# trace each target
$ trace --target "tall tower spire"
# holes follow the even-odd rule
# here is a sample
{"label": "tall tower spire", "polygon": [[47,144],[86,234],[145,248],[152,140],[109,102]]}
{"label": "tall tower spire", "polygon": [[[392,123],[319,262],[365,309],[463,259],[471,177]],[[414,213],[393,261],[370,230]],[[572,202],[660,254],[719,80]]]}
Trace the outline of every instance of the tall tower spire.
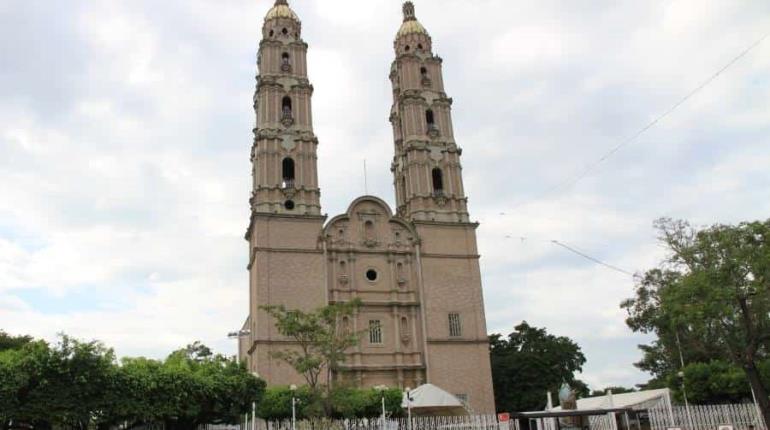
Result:
{"label": "tall tower spire", "polygon": [[393,89],[393,102],[390,119],[393,127],[395,143],[395,154],[392,166],[398,211],[399,215],[409,220],[451,222],[468,222],[467,201],[464,193],[460,161],[461,150],[457,145],[454,138],[451,115],[452,100],[445,94],[442,73],[442,59],[433,54],[431,37],[421,23],[417,20],[413,3],[408,0],[403,6],[404,20],[397,34],[394,44],[396,58],[392,65],[390,77]]}
{"label": "tall tower spire", "polygon": [[289,340],[276,331],[274,321],[261,306],[282,305],[290,309],[315,309],[328,303],[322,271],[325,255],[318,249],[318,237],[325,221],[320,211],[317,165],[317,140],[313,131],[311,104],[313,88],[308,79],[306,58],[308,46],[301,38],[301,21],[285,0],[277,0],[265,16],[257,60],[258,70],[256,89],[253,99],[256,119],[251,155],[253,182],[250,222],[246,236],[249,246],[249,316],[242,329],[249,334],[238,339],[241,358],[246,358],[249,369],[260,374],[270,384],[299,384],[304,379],[273,358],[272,353],[283,349]]}
{"label": "tall tower spire", "polygon": [[311,100],[313,88],[308,79],[306,57],[308,45],[301,39],[301,22],[286,0],[276,0],[274,5],[267,13],[264,22],[258,56],[258,73],[254,104],[256,119],[255,136],[251,159],[253,164],[253,190],[251,205],[253,213],[276,213],[290,215],[320,215],[320,191],[317,177],[316,152],[317,140],[313,132],[312,123]]}

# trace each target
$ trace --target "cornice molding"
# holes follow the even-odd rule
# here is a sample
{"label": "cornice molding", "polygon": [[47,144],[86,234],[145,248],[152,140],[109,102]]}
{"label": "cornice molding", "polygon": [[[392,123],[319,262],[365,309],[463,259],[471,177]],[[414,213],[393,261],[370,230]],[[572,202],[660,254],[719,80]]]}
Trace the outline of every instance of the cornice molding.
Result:
{"label": "cornice molding", "polygon": [[[460,222],[440,221],[418,220],[413,220],[411,221],[415,226],[420,225],[430,225],[461,228],[466,228],[470,227],[476,229],[481,225],[477,222]],[[430,211],[415,211],[418,212],[432,212]]]}
{"label": "cornice molding", "polygon": [[478,254],[471,254],[467,255],[453,254],[424,253],[422,253],[420,258],[426,258],[449,259],[460,259],[477,260],[482,257]]}
{"label": "cornice molding", "polygon": [[472,339],[440,338],[434,338],[428,337],[427,340],[428,343],[439,344],[481,344],[488,345],[489,343],[488,339]]}

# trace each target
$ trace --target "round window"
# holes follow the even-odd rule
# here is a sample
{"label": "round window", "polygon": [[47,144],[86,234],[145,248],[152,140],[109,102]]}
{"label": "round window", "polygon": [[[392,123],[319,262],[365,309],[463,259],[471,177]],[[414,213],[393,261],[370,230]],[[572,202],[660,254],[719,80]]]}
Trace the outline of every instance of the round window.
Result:
{"label": "round window", "polygon": [[295,207],[295,203],[291,200],[287,200],[284,204],[285,208],[288,210],[293,210]]}
{"label": "round window", "polygon": [[367,269],[366,275],[365,275],[367,279],[368,280],[372,282],[376,281],[378,277],[378,275],[377,271],[373,269],[369,269],[368,271]]}

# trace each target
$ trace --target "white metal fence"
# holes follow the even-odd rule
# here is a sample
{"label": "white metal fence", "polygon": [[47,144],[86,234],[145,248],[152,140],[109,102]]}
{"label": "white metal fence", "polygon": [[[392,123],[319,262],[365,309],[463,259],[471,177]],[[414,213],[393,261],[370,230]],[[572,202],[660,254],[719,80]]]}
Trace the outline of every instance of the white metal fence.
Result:
{"label": "white metal fence", "polygon": [[665,430],[672,427],[677,427],[683,430],[717,430],[719,426],[726,425],[733,426],[734,430],[748,430],[750,425],[756,430],[767,430],[755,404],[702,405],[678,406],[670,407],[661,403],[657,406],[649,409],[650,423],[652,430]]}
{"label": "white metal fence", "polygon": [[[412,417],[411,426],[407,418],[388,418],[383,421],[381,418],[360,419],[343,419],[333,420],[329,419],[297,420],[296,425],[296,430],[508,430],[507,423],[498,423],[496,415],[475,415],[473,416],[422,417]],[[268,421],[258,419],[249,421],[236,430],[292,430],[292,424],[291,420]],[[199,430],[221,430],[216,428]],[[235,430],[229,428],[224,430]]]}
{"label": "white metal fence", "polygon": [[209,424],[205,425],[199,426],[197,430],[242,430],[243,426],[241,425],[230,425],[212,424]]}

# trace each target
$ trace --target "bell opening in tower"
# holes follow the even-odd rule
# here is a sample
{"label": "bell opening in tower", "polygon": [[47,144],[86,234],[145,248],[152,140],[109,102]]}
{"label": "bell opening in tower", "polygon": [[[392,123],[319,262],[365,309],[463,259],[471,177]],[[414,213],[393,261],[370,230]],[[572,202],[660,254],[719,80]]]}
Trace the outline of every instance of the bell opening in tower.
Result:
{"label": "bell opening in tower", "polygon": [[432,171],[432,179],[433,191],[434,195],[440,196],[444,194],[443,179],[443,171],[439,168],[434,168]]}
{"label": "bell opening in tower", "polygon": [[286,189],[290,188],[294,188],[295,184],[295,164],[292,158],[287,157],[283,159],[282,164],[282,188]]}

